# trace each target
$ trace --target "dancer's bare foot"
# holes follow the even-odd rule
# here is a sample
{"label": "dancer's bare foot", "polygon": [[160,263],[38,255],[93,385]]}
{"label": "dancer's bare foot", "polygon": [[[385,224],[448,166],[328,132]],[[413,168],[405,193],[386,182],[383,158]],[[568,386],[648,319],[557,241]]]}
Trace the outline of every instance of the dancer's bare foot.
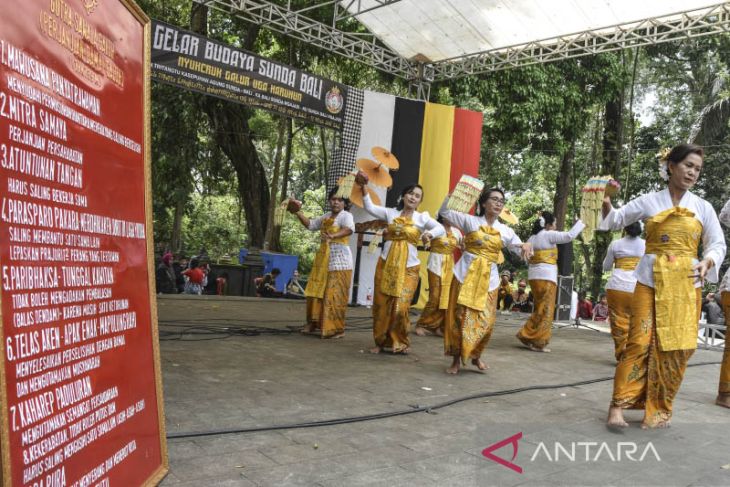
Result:
{"label": "dancer's bare foot", "polygon": [[460,367],[460,358],[455,356],[452,362],[452,365],[446,369],[446,373],[448,374],[455,375],[459,373]]}
{"label": "dancer's bare foot", "polygon": [[344,332],[341,332],[327,337],[323,337],[321,338],[332,339],[338,339],[343,338],[345,334]]}
{"label": "dancer's bare foot", "polygon": [[443,331],[439,328],[434,331],[434,335],[441,337],[445,336],[444,335]]}
{"label": "dancer's bare foot", "polygon": [[397,351],[394,350],[393,353],[396,354],[408,355],[409,354],[411,350],[410,347],[406,347]]}
{"label": "dancer's bare foot", "polygon": [[716,399],[716,405],[721,406],[726,408],[730,408],[730,393],[719,393]]}
{"label": "dancer's bare foot", "polygon": [[471,363],[479,369],[477,370],[483,371],[489,368],[489,366],[478,358],[473,358],[475,359],[472,359]]}
{"label": "dancer's bare foot", "polygon": [[551,351],[552,350],[546,347],[538,347],[534,345],[530,344],[531,345],[528,345],[529,350],[535,352],[550,353]]}
{"label": "dancer's bare foot", "polygon": [[623,413],[623,409],[615,406],[611,406],[608,412],[607,423],[606,423],[609,428],[625,428],[629,426],[627,422],[624,419]]}
{"label": "dancer's bare foot", "polygon": [[379,354],[382,350],[382,348],[378,346],[375,346],[369,350],[369,353],[374,354]]}
{"label": "dancer's bare foot", "polygon": [[415,329],[415,334],[418,336],[426,336],[427,332],[425,329],[419,326],[418,325]]}

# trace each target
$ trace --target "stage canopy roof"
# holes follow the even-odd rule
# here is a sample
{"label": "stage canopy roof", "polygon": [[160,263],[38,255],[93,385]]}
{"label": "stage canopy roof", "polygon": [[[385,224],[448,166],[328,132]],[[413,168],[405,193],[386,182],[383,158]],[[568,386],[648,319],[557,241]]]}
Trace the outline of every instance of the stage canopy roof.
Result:
{"label": "stage canopy roof", "polygon": [[[304,8],[293,8],[288,1],[246,0],[194,0],[236,16],[409,80],[429,82],[538,63],[548,62],[633,47],[726,32],[730,29],[730,2],[717,3],[710,0],[353,0],[319,0]],[[310,15],[315,8],[334,12],[331,24],[314,21]]]}

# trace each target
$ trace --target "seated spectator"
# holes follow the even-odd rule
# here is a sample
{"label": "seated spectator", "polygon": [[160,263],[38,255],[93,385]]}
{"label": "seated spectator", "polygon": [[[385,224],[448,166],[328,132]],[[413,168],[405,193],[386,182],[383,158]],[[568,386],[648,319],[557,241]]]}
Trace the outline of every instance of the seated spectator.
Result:
{"label": "seated spectator", "polygon": [[282,293],[276,290],[276,279],[281,273],[280,269],[276,268],[273,268],[270,273],[265,274],[263,278],[259,284],[257,289],[257,293],[262,297],[281,297]]}
{"label": "seated spectator", "polygon": [[184,291],[185,294],[194,294],[201,295],[203,290],[207,284],[207,264],[204,264],[195,259],[191,259],[190,264],[190,268],[183,272],[186,279]]}
{"label": "seated spectator", "polygon": [[532,293],[527,291],[527,281],[521,278],[518,282],[518,289],[513,295],[513,300],[512,311],[517,311],[525,313],[532,313],[534,301],[533,302]]}
{"label": "seated spectator", "polygon": [[511,277],[511,272],[508,270],[504,270],[500,275],[500,285],[498,289],[498,293],[497,310],[510,310],[512,306],[514,289],[510,281]]}
{"label": "seated spectator", "polygon": [[718,304],[715,293],[708,293],[706,298],[706,302],[703,306],[703,310],[705,313],[706,322],[709,324],[725,324],[725,318],[721,306]]}
{"label": "seated spectator", "polygon": [[166,252],[163,256],[160,264],[156,270],[156,288],[158,293],[163,294],[177,294],[176,278],[174,269],[172,265],[173,257],[172,253]]}
{"label": "seated spectator", "polygon": [[589,320],[593,318],[593,306],[592,302],[588,298],[585,291],[581,291],[579,294],[578,311],[578,318],[583,319],[587,319]]}
{"label": "seated spectator", "polygon": [[305,298],[305,292],[304,287],[300,284],[299,279],[300,275],[298,270],[294,270],[293,276],[288,282],[286,288],[286,293],[287,297],[298,298]]}
{"label": "seated spectator", "polygon": [[599,301],[593,309],[592,317],[593,321],[607,321],[609,311],[607,303],[607,296],[604,294],[599,294]]}

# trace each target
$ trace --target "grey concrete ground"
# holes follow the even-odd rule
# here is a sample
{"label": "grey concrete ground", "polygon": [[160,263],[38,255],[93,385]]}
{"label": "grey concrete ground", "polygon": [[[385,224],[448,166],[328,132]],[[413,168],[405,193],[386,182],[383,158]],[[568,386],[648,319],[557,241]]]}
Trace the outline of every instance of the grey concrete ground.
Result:
{"label": "grey concrete ground", "polygon": [[[641,412],[627,412],[632,427],[621,433],[609,432],[603,424],[612,386],[611,380],[570,387],[533,390],[467,400],[440,409],[368,421],[312,428],[169,439],[170,474],[163,482],[164,487],[314,485],[318,486],[563,485],[730,485],[730,411],[714,405],[720,366],[704,365],[689,368],[675,406],[674,424],[669,430],[646,432],[638,428]],[[614,366],[612,342],[608,334],[573,328],[555,329],[550,354],[532,353],[521,347],[514,336],[524,316],[500,316],[484,358],[491,368],[484,374],[468,369],[455,377],[443,373],[447,364],[439,337],[413,337],[410,356],[372,355],[365,352],[371,345],[369,309],[350,308],[347,336],[339,340],[323,340],[286,332],[304,319],[303,301],[166,297],[158,300],[167,430],[169,435],[216,430],[265,427],[408,410],[482,393],[545,385],[557,385],[611,377]],[[229,327],[250,332],[245,336],[209,335],[201,326]],[[720,362],[720,352],[697,351],[691,363]],[[491,452],[502,462],[485,457],[482,452],[491,445],[512,437]],[[254,334],[254,327],[265,328],[264,333]]]}

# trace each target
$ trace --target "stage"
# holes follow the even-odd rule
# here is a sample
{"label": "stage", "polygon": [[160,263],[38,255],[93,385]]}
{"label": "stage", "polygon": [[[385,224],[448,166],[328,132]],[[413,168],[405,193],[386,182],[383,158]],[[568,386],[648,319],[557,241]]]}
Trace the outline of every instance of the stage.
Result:
{"label": "stage", "polygon": [[[409,356],[373,355],[366,352],[372,344],[369,310],[365,308],[349,308],[346,337],[334,341],[291,333],[289,327],[303,323],[304,301],[240,298],[164,296],[158,299],[167,432],[169,436],[216,430],[266,427],[413,410],[418,412],[367,421],[308,428],[169,439],[170,472],[163,486],[342,485],[608,485],[727,485],[730,481],[727,432],[730,428],[730,411],[714,405],[720,365],[690,366],[675,405],[674,424],[669,430],[646,432],[638,428],[641,412],[627,412],[631,428],[619,435],[605,430],[604,421],[612,387],[613,366],[613,342],[607,333],[569,327],[554,330],[550,354],[533,353],[522,347],[514,336],[526,315],[500,315],[490,344],[483,358],[491,368],[482,375],[469,366],[457,377],[443,373],[449,362],[442,354],[442,340],[437,337],[412,337],[412,352]],[[637,442],[639,458],[650,440],[658,455],[648,452],[641,461],[615,459],[618,442]],[[589,384],[508,393],[471,399],[445,406],[447,401],[490,392],[511,390],[532,386],[556,386],[598,380]],[[720,362],[722,353],[698,349],[690,363]],[[502,462],[484,457],[482,450],[510,437],[518,447],[514,460],[512,443],[492,451]],[[557,443],[567,450],[578,445],[577,455],[554,458]]]}

